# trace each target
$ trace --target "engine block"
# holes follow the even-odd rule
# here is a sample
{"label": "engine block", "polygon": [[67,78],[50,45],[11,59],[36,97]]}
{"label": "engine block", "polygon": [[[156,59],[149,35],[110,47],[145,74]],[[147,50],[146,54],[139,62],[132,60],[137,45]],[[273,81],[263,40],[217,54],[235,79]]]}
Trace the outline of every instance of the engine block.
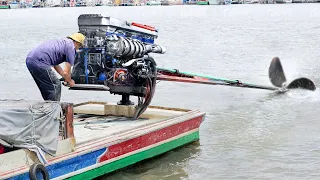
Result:
{"label": "engine block", "polygon": [[139,101],[138,104],[144,104],[147,106],[150,102],[154,92],[156,82],[156,63],[149,53],[165,53],[165,48],[153,43],[158,36],[158,30],[153,27],[133,22],[126,21],[111,17],[105,17],[99,14],[83,14],[78,17],[79,32],[86,36],[84,47],[80,49],[77,53],[74,66],[72,72],[72,78],[76,84],[81,84],[102,85],[109,88],[110,93],[115,94],[123,95],[122,104],[128,104],[128,101],[124,102],[131,95],[144,98],[144,103]]}

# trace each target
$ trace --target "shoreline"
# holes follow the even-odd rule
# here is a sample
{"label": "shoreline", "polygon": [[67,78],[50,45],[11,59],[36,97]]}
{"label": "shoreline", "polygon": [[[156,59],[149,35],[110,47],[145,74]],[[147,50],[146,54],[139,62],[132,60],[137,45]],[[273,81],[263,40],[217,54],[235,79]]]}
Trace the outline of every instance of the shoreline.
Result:
{"label": "shoreline", "polygon": [[[92,7],[123,7],[130,6],[128,7],[141,6],[175,6],[196,5],[202,5],[200,6],[207,5],[236,5],[247,4],[245,5],[252,4],[301,4],[320,3],[320,0],[266,0],[204,0],[192,1],[192,3],[178,2],[179,3],[173,2],[167,1],[161,1],[163,2],[157,1],[153,1],[145,3],[132,4],[128,3],[123,3],[118,5],[116,4],[109,4],[87,5],[89,6],[84,5],[76,6],[78,5],[73,5],[71,6],[67,4],[63,6],[59,5],[53,5],[35,6],[30,4],[20,3],[17,7],[16,3],[14,8],[12,4],[4,5],[0,6],[0,9],[31,9],[38,8],[36,9],[49,8],[71,8]],[[10,7],[12,6],[13,8]]]}

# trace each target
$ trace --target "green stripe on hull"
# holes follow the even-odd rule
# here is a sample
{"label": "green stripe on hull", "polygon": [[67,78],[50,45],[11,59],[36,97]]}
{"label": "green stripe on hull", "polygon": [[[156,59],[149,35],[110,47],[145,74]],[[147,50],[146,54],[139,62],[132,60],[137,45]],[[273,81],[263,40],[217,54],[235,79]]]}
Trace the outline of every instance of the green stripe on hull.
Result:
{"label": "green stripe on hull", "polygon": [[196,3],[199,5],[208,5],[209,3],[210,2],[201,1]]}
{"label": "green stripe on hull", "polygon": [[73,176],[67,179],[80,180],[89,179],[97,177],[117,170],[123,168],[141,161],[164,153],[176,148],[194,141],[199,140],[199,131],[192,133],[183,137],[177,139],[152,148],[141,152],[110,163],[92,170]]}

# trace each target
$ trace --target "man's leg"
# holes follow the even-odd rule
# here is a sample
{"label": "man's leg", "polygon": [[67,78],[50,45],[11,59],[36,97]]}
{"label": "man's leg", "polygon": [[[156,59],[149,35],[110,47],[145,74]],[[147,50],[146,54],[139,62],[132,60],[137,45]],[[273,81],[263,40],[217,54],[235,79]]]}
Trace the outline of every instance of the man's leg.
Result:
{"label": "man's leg", "polygon": [[56,101],[60,101],[61,93],[61,85],[59,80],[51,69],[31,68],[33,69],[29,69],[29,73],[30,72],[38,87],[44,100]]}
{"label": "man's leg", "polygon": [[47,72],[53,84],[55,90],[53,96],[52,94],[52,99],[54,99],[54,101],[60,101],[61,97],[61,83],[59,79],[58,79],[56,75],[52,69],[47,69]]}

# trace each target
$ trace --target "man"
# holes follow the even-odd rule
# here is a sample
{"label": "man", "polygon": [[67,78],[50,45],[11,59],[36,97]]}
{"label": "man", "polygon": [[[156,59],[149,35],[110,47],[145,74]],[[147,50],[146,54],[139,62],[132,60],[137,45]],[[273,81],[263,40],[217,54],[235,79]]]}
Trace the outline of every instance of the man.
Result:
{"label": "man", "polygon": [[[27,56],[26,61],[26,65],[29,71],[37,85],[39,89],[44,100],[55,101],[60,101],[61,93],[61,82],[56,76],[52,68],[53,67],[63,78],[70,86],[74,86],[74,82],[71,78],[71,68],[74,64],[75,57],[76,55],[76,51],[84,45],[85,36],[80,33],[74,33],[74,34],[66,38],[54,40],[50,40],[43,43],[39,46],[32,50]],[[58,65],[65,61],[65,68],[63,69]]]}

